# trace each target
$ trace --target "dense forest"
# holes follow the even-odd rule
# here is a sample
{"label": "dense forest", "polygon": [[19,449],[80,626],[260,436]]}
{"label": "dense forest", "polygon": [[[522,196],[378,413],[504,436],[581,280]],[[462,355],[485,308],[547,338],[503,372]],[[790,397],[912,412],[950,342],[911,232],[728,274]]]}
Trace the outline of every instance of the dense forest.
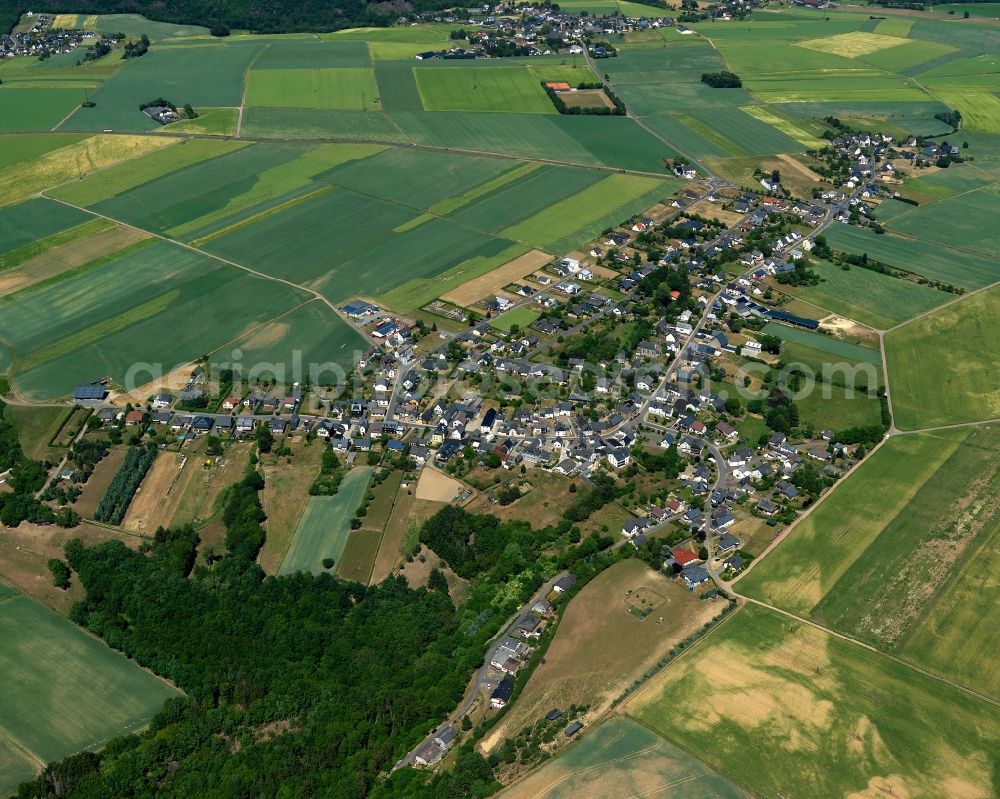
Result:
{"label": "dense forest", "polygon": [[224,496],[225,554],[213,553],[209,565],[197,564],[198,533],[191,527],[160,531],[138,553],[115,540],[87,548],[78,541],[67,543],[66,558],[87,594],[71,611],[71,618],[135,660],[178,685],[187,696],[169,701],[145,732],[112,740],[100,753],[83,753],[51,765],[35,780],[20,787],[18,797],[295,797],[480,797],[497,790],[490,765],[467,744],[459,752],[454,769],[434,778],[408,769],[386,778],[391,766],[455,707],[473,671],[482,663],[488,640],[544,580],[570,566],[584,579],[602,567],[611,539],[584,538],[567,522],[541,530],[447,507],[426,523],[420,537],[434,545],[454,568],[473,580],[469,598],[456,608],[438,571],[427,588],[412,590],[400,576],[371,588],[309,573],[267,578],[255,561],[264,537],[260,474],[253,469]]}
{"label": "dense forest", "polygon": [[[212,28],[246,29],[265,33],[305,31],[324,31],[361,26],[385,26],[410,13],[447,8],[453,5],[441,0],[387,0],[371,3],[360,0],[163,0],[157,3],[146,0],[60,0],[56,9],[61,12],[89,14],[139,13],[153,20],[182,24],[197,24]],[[0,0],[0,20],[3,32],[9,32],[22,13],[39,8],[23,0]]]}

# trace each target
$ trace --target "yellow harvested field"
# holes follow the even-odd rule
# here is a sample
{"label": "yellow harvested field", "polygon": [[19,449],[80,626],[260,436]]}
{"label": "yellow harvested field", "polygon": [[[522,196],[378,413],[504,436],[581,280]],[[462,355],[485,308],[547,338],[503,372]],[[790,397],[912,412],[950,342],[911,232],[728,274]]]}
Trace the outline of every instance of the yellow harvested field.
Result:
{"label": "yellow harvested field", "polygon": [[467,488],[459,481],[431,467],[426,467],[422,472],[418,481],[416,491],[417,499],[448,503]]}
{"label": "yellow harvested field", "polygon": [[733,211],[724,210],[721,204],[717,203],[713,203],[707,200],[702,200],[686,209],[686,213],[694,213],[709,219],[717,218],[727,226],[731,226],[738,223],[743,219],[743,215]]}
{"label": "yellow harvested field", "polygon": [[520,280],[544,266],[552,260],[552,256],[538,250],[533,250],[509,262],[442,295],[441,299],[459,306],[467,307],[484,298],[495,294],[505,286],[515,281]]}
{"label": "yellow harvested field", "polygon": [[900,45],[910,43],[909,39],[893,36],[855,31],[834,36],[798,42],[796,46],[827,53],[848,58],[855,58]]}
{"label": "yellow harvested field", "polygon": [[55,16],[51,26],[53,29],[72,30],[77,29],[79,16],[78,14],[70,14],[60,13]]}
{"label": "yellow harvested field", "polygon": [[133,498],[122,524],[126,529],[150,535],[159,527],[169,526],[185,491],[201,461],[198,457],[179,452],[160,452]]}
{"label": "yellow harvested field", "polygon": [[94,171],[122,162],[177,143],[181,139],[133,135],[102,135],[94,136],[47,153],[29,162],[14,164],[0,171],[0,205],[12,203],[34,195],[41,191],[71,180],[79,179]]}
{"label": "yellow harvested field", "polygon": [[118,251],[136,242],[149,237],[145,232],[121,226],[117,226],[111,229],[82,240],[59,247],[42,254],[0,274],[0,298],[21,289],[52,278],[77,267],[82,266],[104,255]]}

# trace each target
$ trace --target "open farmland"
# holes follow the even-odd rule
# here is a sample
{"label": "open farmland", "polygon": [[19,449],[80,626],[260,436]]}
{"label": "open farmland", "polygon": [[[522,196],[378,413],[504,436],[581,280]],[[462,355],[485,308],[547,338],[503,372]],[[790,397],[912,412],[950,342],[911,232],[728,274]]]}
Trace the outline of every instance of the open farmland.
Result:
{"label": "open farmland", "polygon": [[652,795],[664,799],[743,799],[749,795],[680,748],[675,746],[645,727],[623,717],[614,717],[593,730],[540,769],[499,794],[506,799],[595,799],[612,795],[621,799],[638,799]]}
{"label": "open farmland", "polygon": [[994,325],[1000,311],[1000,288],[991,288],[961,300],[890,332],[886,337],[886,352],[896,425],[904,429],[918,429],[939,425],[993,419],[1000,416],[1000,354],[995,346]]}
{"label": "open farmland", "polygon": [[289,549],[281,563],[278,574],[288,574],[300,571],[310,571],[317,574],[323,571],[322,561],[326,558],[332,558],[338,565],[351,532],[350,521],[362,500],[372,472],[370,467],[357,467],[345,475],[337,494],[331,497],[311,497],[305,513],[299,523]]}
{"label": "open farmland", "polygon": [[[670,581],[637,559],[629,559],[606,570],[585,586],[566,608],[544,661],[531,676],[514,706],[484,740],[483,746],[488,750],[495,749],[504,737],[513,737],[524,727],[535,723],[553,708],[566,708],[572,705],[589,706],[588,719],[599,719],[614,700],[652,668],[675,646],[716,617],[724,608],[724,602],[703,601],[676,581]],[[627,597],[640,591],[654,598],[652,612],[644,619],[630,613]],[[613,658],[607,658],[607,651],[619,653]]]}
{"label": "open farmland", "polygon": [[[13,791],[18,783],[33,776],[44,763],[87,749],[98,747],[111,738],[135,730],[147,724],[166,699],[178,695],[177,691],[71,623],[33,600],[0,584],[0,661],[5,678],[0,689],[0,704],[4,708],[0,752],[0,790]],[[41,708],[59,709],[40,714]]]}
{"label": "open farmland", "polygon": [[[11,382],[23,395],[44,398],[64,395],[75,385],[107,374],[122,381],[132,363],[158,364],[163,373],[241,337],[310,298],[303,292],[259,278],[166,242],[157,242],[93,269],[75,273],[62,280],[43,284],[1,301],[0,336],[16,353]],[[146,369],[134,377],[140,385],[154,378]],[[145,281],[134,280],[134,270],[142,267]]]}
{"label": "open farmland", "polygon": [[995,626],[983,622],[1000,599],[1000,584],[993,574],[1000,531],[1000,509],[996,501],[1000,478],[1000,428],[970,427],[893,438],[787,536],[777,549],[736,584],[737,591],[810,617],[981,692],[1000,698],[1000,672],[991,656],[997,645]]}
{"label": "open farmland", "polygon": [[[831,248],[852,253],[864,253],[891,266],[933,279],[972,289],[984,287],[997,280],[998,274],[995,261],[973,252],[960,252],[947,246],[932,244],[924,238],[906,238],[890,235],[879,235],[857,227],[844,225],[834,225],[826,234]],[[935,209],[940,208],[940,202],[931,206]]]}
{"label": "open farmland", "polygon": [[751,790],[763,796],[907,796],[913,799],[966,798],[986,799],[995,795],[1000,744],[1000,709],[854,644],[761,607],[749,605],[727,621],[702,644],[673,663],[627,704],[627,714],[698,754],[721,773],[734,775]]}
{"label": "open farmland", "polygon": [[248,78],[246,100],[247,105],[291,108],[342,109],[352,109],[365,110],[378,107],[378,93],[372,69],[367,67],[336,67],[323,69],[251,69]]}
{"label": "open farmland", "polygon": [[96,103],[94,108],[80,108],[58,127],[64,131],[99,131],[108,129],[138,132],[159,129],[159,123],[140,111],[139,105],[161,96],[180,107],[188,102],[195,107],[233,107],[241,105],[244,85],[244,73],[264,44],[244,41],[207,46],[152,47],[145,57],[136,59],[104,83],[90,98]]}
{"label": "open farmland", "polygon": [[573,68],[556,66],[552,68],[500,67],[461,66],[461,67],[418,68],[413,71],[424,109],[428,111],[497,111],[556,114],[556,108],[541,86],[541,80],[576,82],[595,81],[593,73],[586,67]]}
{"label": "open farmland", "polygon": [[794,295],[839,314],[879,329],[887,329],[954,299],[954,295],[923,285],[858,267],[846,269],[823,261],[815,268],[824,281],[818,285],[796,291]]}

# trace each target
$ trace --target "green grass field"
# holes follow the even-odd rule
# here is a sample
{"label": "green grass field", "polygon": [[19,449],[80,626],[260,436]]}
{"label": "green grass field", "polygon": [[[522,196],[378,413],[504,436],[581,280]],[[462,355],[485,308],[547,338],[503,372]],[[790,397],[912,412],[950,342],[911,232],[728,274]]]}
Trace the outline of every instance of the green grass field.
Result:
{"label": "green grass field", "polygon": [[520,67],[482,68],[467,67],[463,68],[428,68],[415,70],[416,81],[424,109],[428,111],[496,111],[553,114],[558,112],[530,71]]}
{"label": "green grass field", "polygon": [[1000,312],[1000,289],[992,288],[962,300],[891,332],[886,337],[886,352],[896,425],[903,429],[918,429],[939,425],[992,419],[1000,416],[1000,354],[994,346],[994,326]]}
{"label": "green grass field", "polygon": [[500,232],[504,237],[529,244],[554,253],[573,248],[597,235],[608,226],[616,224],[668,197],[678,186],[677,182],[627,175],[613,174],[540,212]]}
{"label": "green grass field", "polygon": [[522,330],[524,329],[538,318],[540,314],[529,306],[521,306],[505,313],[498,317],[492,322],[492,326],[497,329],[504,332],[510,332],[515,325]]}
{"label": "green grass field", "polygon": [[4,418],[13,423],[17,429],[19,441],[26,455],[30,458],[38,460],[53,459],[53,454],[48,445],[68,420],[73,411],[70,407],[58,406],[18,406],[10,405],[4,411]]}
{"label": "green grass field", "polygon": [[824,396],[820,385],[806,397],[796,400],[801,423],[810,424],[818,431],[829,428],[838,431],[856,427],[880,424],[881,415],[880,404],[876,398],[859,393],[847,394],[844,389],[836,386],[830,387],[830,396]]}
{"label": "green grass field", "polygon": [[82,102],[86,99],[83,90],[72,88],[23,88],[12,86],[0,86],[0,132],[46,131],[55,127]]}
{"label": "green grass field", "polygon": [[718,628],[705,643],[669,666],[626,706],[627,714],[702,757],[708,764],[762,796],[906,796],[915,799],[938,799],[945,796],[993,796],[1000,788],[1000,709],[861,647],[758,606],[748,606]]}
{"label": "green grass field", "polygon": [[79,109],[59,127],[61,131],[88,130],[142,131],[159,129],[160,125],[138,110],[140,104],[162,96],[179,107],[189,102],[195,109],[240,106],[244,85],[244,74],[263,43],[249,43],[200,46],[151,47],[147,55],[130,62],[90,96],[96,107]]}
{"label": "green grass field", "polygon": [[298,526],[289,549],[281,563],[278,574],[287,574],[299,571],[310,571],[317,574],[323,571],[322,562],[324,558],[332,558],[339,564],[350,534],[350,522],[364,495],[372,470],[368,467],[359,467],[350,471],[344,478],[337,494],[331,497],[312,497]]}
{"label": "green grass field", "polygon": [[[858,254],[864,253],[891,266],[933,279],[968,288],[980,288],[997,280],[995,261],[972,252],[959,252],[949,247],[931,243],[922,237],[928,233],[927,227],[920,230],[921,238],[905,238],[889,235],[878,235],[867,230],[847,225],[833,225],[826,233],[830,246],[836,249]],[[934,203],[925,213],[932,213],[931,208],[938,209],[942,203]],[[980,208],[973,216],[981,219]],[[894,228],[901,226],[898,221],[890,225]],[[987,236],[989,231],[983,231],[980,235]],[[963,224],[973,224],[968,219]]]}
{"label": "green grass field", "polygon": [[338,576],[346,580],[367,584],[379,549],[382,535],[381,531],[364,529],[350,531],[336,567],[336,572]]}
{"label": "green grass field", "polygon": [[248,74],[246,105],[288,108],[378,110],[378,93],[372,69],[367,67],[337,67],[331,68],[290,69],[286,68],[272,69],[253,68]]}
{"label": "green grass field", "polygon": [[20,162],[27,162],[55,149],[75,143],[84,138],[84,134],[52,134],[44,136],[38,136],[26,134],[10,134],[0,136],[0,170]]}
{"label": "green grass field", "polygon": [[847,270],[827,262],[816,264],[816,270],[824,280],[821,284],[796,292],[796,296],[841,315],[878,329],[886,329],[953,299],[954,295],[906,280],[895,278],[855,266]]}
{"label": "green grass field", "polygon": [[[0,208],[0,253],[10,257],[19,252],[34,254],[44,249],[44,241],[60,235],[91,221],[92,217],[82,211],[45,199],[38,198],[18,204]],[[9,257],[2,263],[9,267],[16,259]]]}
{"label": "green grass field", "polygon": [[939,250],[941,245],[952,250],[952,254],[962,263],[972,256],[979,256],[992,263],[993,267],[988,276],[988,282],[995,282],[1000,275],[995,265],[1000,253],[1000,233],[987,220],[995,219],[1000,212],[1000,190],[994,185],[969,192],[920,208],[892,220],[890,227],[905,235],[917,237],[923,242],[924,249]]}
{"label": "green grass field", "polygon": [[560,750],[559,754],[540,769],[502,795],[507,799],[525,799],[544,796],[548,799],[570,799],[583,796],[612,795],[621,799],[636,799],[651,795],[665,799],[745,799],[749,795],[682,749],[673,745],[647,728],[627,718],[615,716],[594,729],[582,731],[580,740]]}
{"label": "green grass field", "polygon": [[148,723],[166,699],[178,695],[177,691],[57,614],[24,595],[3,588],[0,597],[0,661],[5,678],[0,689],[0,704],[4,708],[0,725],[0,791],[12,792],[18,783],[33,776],[44,762],[60,759],[81,750],[97,748],[111,738],[138,729]]}

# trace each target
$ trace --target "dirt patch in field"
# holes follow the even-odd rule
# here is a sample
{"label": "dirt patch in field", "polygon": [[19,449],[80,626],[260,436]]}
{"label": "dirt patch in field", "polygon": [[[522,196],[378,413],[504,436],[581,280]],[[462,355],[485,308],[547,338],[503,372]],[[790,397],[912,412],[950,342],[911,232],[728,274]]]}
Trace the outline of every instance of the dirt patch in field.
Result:
{"label": "dirt patch in field", "polygon": [[128,391],[118,392],[110,392],[108,401],[120,404],[145,405],[150,397],[161,391],[171,391],[176,393],[185,388],[196,365],[192,362],[178,367],[159,378],[146,383]]}
{"label": "dirt patch in field", "polygon": [[[483,742],[483,748],[488,752],[527,725],[532,724],[553,708],[565,708],[572,704],[589,705],[590,709],[582,720],[591,724],[608,710],[612,701],[664,657],[671,648],[723,611],[723,602],[702,601],[675,581],[655,572],[639,560],[631,559],[617,564],[596,577],[569,604],[543,661],[532,675],[515,705]],[[643,619],[630,612],[631,606],[656,595],[656,608]]]}
{"label": "dirt patch in field", "polygon": [[468,582],[456,575],[452,569],[431,550],[422,544],[417,553],[410,562],[405,563],[400,573],[406,580],[410,588],[417,588],[426,586],[432,569],[436,568],[444,574],[449,586],[449,593],[454,601],[459,602],[468,592]]}
{"label": "dirt patch in field", "polygon": [[241,349],[258,349],[273,345],[283,340],[290,329],[290,324],[282,322],[272,322],[259,327],[250,337],[240,342]]}
{"label": "dirt patch in field", "polygon": [[717,218],[727,226],[732,226],[738,223],[743,219],[743,215],[733,211],[724,210],[719,203],[712,203],[707,200],[703,200],[686,209],[686,213],[694,213],[709,219]]}
{"label": "dirt patch in field", "polygon": [[185,453],[160,452],[132,500],[122,526],[133,531],[150,534],[161,526],[165,527],[169,526],[183,493],[200,463]]}
{"label": "dirt patch in field", "polygon": [[445,503],[449,503],[457,496],[466,490],[466,486],[459,481],[429,466],[424,468],[418,480],[415,494],[417,499],[428,500]]}
{"label": "dirt patch in field", "polygon": [[836,315],[832,315],[821,320],[820,325],[821,330],[826,330],[832,333],[836,339],[860,344],[864,342],[869,343],[878,342],[878,335],[876,331],[855,321]]}
{"label": "dirt patch in field", "polygon": [[463,307],[468,307],[480,300],[497,292],[505,286],[515,281],[520,280],[552,261],[552,256],[537,250],[533,250],[481,276],[468,281],[457,288],[442,295],[441,299]]}

